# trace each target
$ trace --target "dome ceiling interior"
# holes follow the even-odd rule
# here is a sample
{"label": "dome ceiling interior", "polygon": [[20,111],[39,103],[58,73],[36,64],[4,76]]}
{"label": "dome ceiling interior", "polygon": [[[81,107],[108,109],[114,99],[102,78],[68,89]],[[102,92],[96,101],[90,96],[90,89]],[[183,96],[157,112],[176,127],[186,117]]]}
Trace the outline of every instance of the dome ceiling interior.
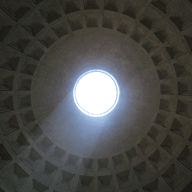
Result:
{"label": "dome ceiling interior", "polygon": [[[192,0],[186,0],[21,0],[1,0],[0,5],[0,168],[0,192],[92,192],[191,192],[192,186]],[[84,73],[94,69],[104,70],[111,74],[116,80],[120,89],[119,101],[115,109],[105,116],[96,118],[85,115],[77,107],[73,99],[73,88],[78,78]]]}

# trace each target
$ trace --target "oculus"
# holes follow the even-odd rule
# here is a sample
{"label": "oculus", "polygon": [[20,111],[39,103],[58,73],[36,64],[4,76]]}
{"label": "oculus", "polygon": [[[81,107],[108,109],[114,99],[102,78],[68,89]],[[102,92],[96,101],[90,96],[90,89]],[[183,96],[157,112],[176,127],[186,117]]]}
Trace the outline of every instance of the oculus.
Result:
{"label": "oculus", "polygon": [[112,111],[118,103],[120,91],[119,92],[119,87],[114,77],[105,71],[101,70],[90,70],[79,77],[74,87],[73,92],[73,96],[76,106],[85,114],[89,116],[96,117],[100,117],[106,115]]}

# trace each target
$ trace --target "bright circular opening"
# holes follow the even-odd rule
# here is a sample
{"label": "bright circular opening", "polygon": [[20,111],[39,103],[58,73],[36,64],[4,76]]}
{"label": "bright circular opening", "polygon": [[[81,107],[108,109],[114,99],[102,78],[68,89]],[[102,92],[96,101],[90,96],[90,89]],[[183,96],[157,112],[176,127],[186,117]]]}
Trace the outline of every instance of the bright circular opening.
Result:
{"label": "bright circular opening", "polygon": [[96,117],[103,116],[107,114],[113,110],[117,104],[119,97],[120,92],[119,89],[118,85],[116,81],[110,74],[105,71],[101,70],[90,70],[79,77],[74,87],[73,94],[74,100],[77,106],[81,111],[87,115]]}

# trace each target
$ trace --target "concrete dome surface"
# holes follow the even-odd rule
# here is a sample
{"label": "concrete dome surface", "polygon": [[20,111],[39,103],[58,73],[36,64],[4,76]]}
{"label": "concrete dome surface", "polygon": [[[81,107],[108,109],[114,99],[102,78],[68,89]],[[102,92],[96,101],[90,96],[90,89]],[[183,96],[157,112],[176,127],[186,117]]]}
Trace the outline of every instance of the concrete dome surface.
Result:
{"label": "concrete dome surface", "polygon": [[[0,5],[0,168],[0,192],[118,192],[192,192],[192,0],[186,0],[21,0],[1,0]],[[108,72],[117,81],[120,91],[118,103],[112,111],[106,115],[99,117],[88,116],[80,111],[74,102],[73,91],[76,81],[82,74],[95,69]]]}

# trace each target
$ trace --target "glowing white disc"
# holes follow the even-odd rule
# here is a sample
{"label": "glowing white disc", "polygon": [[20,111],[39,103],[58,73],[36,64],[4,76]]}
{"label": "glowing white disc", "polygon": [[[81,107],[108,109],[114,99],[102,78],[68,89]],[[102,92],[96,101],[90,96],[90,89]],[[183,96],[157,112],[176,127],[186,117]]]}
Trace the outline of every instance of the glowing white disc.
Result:
{"label": "glowing white disc", "polygon": [[74,100],[77,106],[81,111],[87,115],[96,117],[103,116],[107,114],[113,110],[117,103],[119,98],[119,88],[117,83],[115,79],[108,73],[104,71],[100,70],[92,70],[87,72],[80,76],[80,77],[77,81],[74,88],[73,93]]}

